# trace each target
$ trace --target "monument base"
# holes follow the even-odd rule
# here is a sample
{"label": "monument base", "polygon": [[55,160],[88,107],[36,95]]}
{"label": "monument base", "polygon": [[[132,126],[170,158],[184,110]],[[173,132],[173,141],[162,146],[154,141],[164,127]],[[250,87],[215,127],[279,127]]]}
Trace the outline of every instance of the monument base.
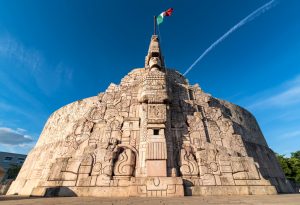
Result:
{"label": "monument base", "polygon": [[31,194],[33,196],[45,196],[49,197],[54,196],[75,196],[114,197],[164,197],[197,196],[222,195],[273,195],[277,194],[276,188],[270,185],[260,186],[254,185],[250,186],[244,185],[236,186],[209,186],[205,185],[197,186],[184,186],[183,181],[181,177],[148,177],[146,178],[133,178],[127,183],[112,183],[111,186],[96,186],[92,187],[74,186],[41,186],[34,188]]}
{"label": "monument base", "polygon": [[214,196],[221,195],[276,195],[277,193],[276,189],[275,187],[270,185],[271,186],[201,186],[185,187],[185,195],[188,196],[203,196],[216,195]]}
{"label": "monument base", "polygon": [[[49,197],[54,196],[83,196],[106,197],[127,197],[131,196],[136,197],[136,196],[145,197],[165,197],[184,196],[184,192],[183,181],[181,177],[158,177],[136,178],[132,177],[128,183],[117,183],[115,179],[110,181],[115,182],[108,186],[83,187],[81,186],[39,186],[33,189],[31,196],[45,196]],[[53,182],[53,184],[60,184],[57,182]]]}

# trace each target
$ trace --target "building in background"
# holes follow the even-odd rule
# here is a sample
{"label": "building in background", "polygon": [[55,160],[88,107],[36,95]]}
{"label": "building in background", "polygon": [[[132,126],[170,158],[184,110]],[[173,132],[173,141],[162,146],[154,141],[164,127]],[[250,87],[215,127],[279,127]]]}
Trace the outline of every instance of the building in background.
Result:
{"label": "building in background", "polygon": [[0,152],[0,167],[4,170],[4,174],[1,176],[0,174],[0,182],[6,179],[7,179],[8,176],[6,174],[9,169],[13,167],[21,167],[23,164],[25,160],[27,155],[12,153],[4,152]]}

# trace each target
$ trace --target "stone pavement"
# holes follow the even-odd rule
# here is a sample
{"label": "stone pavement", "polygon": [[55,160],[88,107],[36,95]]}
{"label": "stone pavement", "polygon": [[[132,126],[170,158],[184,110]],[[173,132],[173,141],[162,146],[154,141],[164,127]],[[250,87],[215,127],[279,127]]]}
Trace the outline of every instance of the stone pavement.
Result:
{"label": "stone pavement", "polygon": [[14,197],[0,196],[0,205],[41,205],[97,205],[101,204],[106,205],[129,205],[134,204],[151,205],[155,204],[162,205],[185,205],[218,204],[231,204],[262,205],[300,205],[300,194],[288,194],[284,195],[269,195],[259,196],[255,195],[245,196],[214,196],[192,197],[183,197],[161,198],[142,198],[138,197],[122,198],[107,198],[85,197],[68,197],[38,198]]}

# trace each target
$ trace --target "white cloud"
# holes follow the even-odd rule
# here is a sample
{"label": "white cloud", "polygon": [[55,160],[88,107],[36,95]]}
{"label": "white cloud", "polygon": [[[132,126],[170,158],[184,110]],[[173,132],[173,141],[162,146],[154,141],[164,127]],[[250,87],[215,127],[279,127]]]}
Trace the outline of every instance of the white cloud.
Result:
{"label": "white cloud", "polygon": [[280,138],[285,139],[296,138],[294,137],[300,138],[300,130],[295,130],[297,131],[293,131],[285,133],[281,135],[280,134]]}
{"label": "white cloud", "polygon": [[300,145],[300,75],[294,76],[294,78],[272,88],[260,92],[254,95],[241,100],[239,104],[243,105],[245,107],[253,113],[257,119],[268,142],[272,148],[281,154],[286,154],[299,149]]}
{"label": "white cloud", "polygon": [[15,129],[18,131],[16,132],[24,133],[28,130],[20,128],[19,128]]}
{"label": "white cloud", "polygon": [[[2,58],[10,61],[17,65],[21,65],[23,69],[24,68],[28,69],[30,74],[33,76],[38,86],[45,94],[50,95],[66,82],[66,85],[70,84],[72,77],[73,70],[61,62],[57,62],[56,66],[48,63],[42,53],[36,49],[27,47],[25,46],[10,35],[6,34],[0,36],[0,58]],[[10,72],[11,75],[11,69]]]}
{"label": "white cloud", "polygon": [[34,142],[33,138],[31,136],[22,134],[17,130],[12,129],[7,127],[0,127],[0,144],[12,146],[23,146],[27,144]]}
{"label": "white cloud", "polygon": [[[46,116],[48,115],[41,111],[38,113],[33,114],[31,111],[26,110],[14,105],[3,102],[0,101],[0,110],[1,110],[3,114],[3,110],[4,111],[7,113],[16,113],[25,117],[33,123],[40,123],[40,120],[46,118]],[[0,125],[5,125],[4,120],[2,120],[2,124],[0,120]]]}
{"label": "white cloud", "polygon": [[279,86],[269,90],[265,91],[254,96],[250,98],[251,103],[246,106],[248,109],[253,110],[264,109],[283,108],[287,106],[291,106],[296,105],[300,103],[300,76],[297,76],[297,77]]}
{"label": "white cloud", "polygon": [[44,61],[42,55],[37,51],[38,50],[25,48],[22,44],[18,42],[13,38],[9,35],[5,35],[0,38],[0,55],[24,65],[31,69],[33,71],[34,71],[40,67],[43,62]]}

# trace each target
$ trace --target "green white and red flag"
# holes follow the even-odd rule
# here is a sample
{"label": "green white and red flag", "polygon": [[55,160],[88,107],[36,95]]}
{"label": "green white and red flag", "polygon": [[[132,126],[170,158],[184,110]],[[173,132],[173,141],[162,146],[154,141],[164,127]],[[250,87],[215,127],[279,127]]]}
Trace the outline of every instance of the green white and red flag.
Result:
{"label": "green white and red flag", "polygon": [[169,8],[169,9],[163,12],[158,16],[156,17],[157,23],[157,25],[161,24],[163,21],[165,16],[171,16],[173,12],[173,8]]}

